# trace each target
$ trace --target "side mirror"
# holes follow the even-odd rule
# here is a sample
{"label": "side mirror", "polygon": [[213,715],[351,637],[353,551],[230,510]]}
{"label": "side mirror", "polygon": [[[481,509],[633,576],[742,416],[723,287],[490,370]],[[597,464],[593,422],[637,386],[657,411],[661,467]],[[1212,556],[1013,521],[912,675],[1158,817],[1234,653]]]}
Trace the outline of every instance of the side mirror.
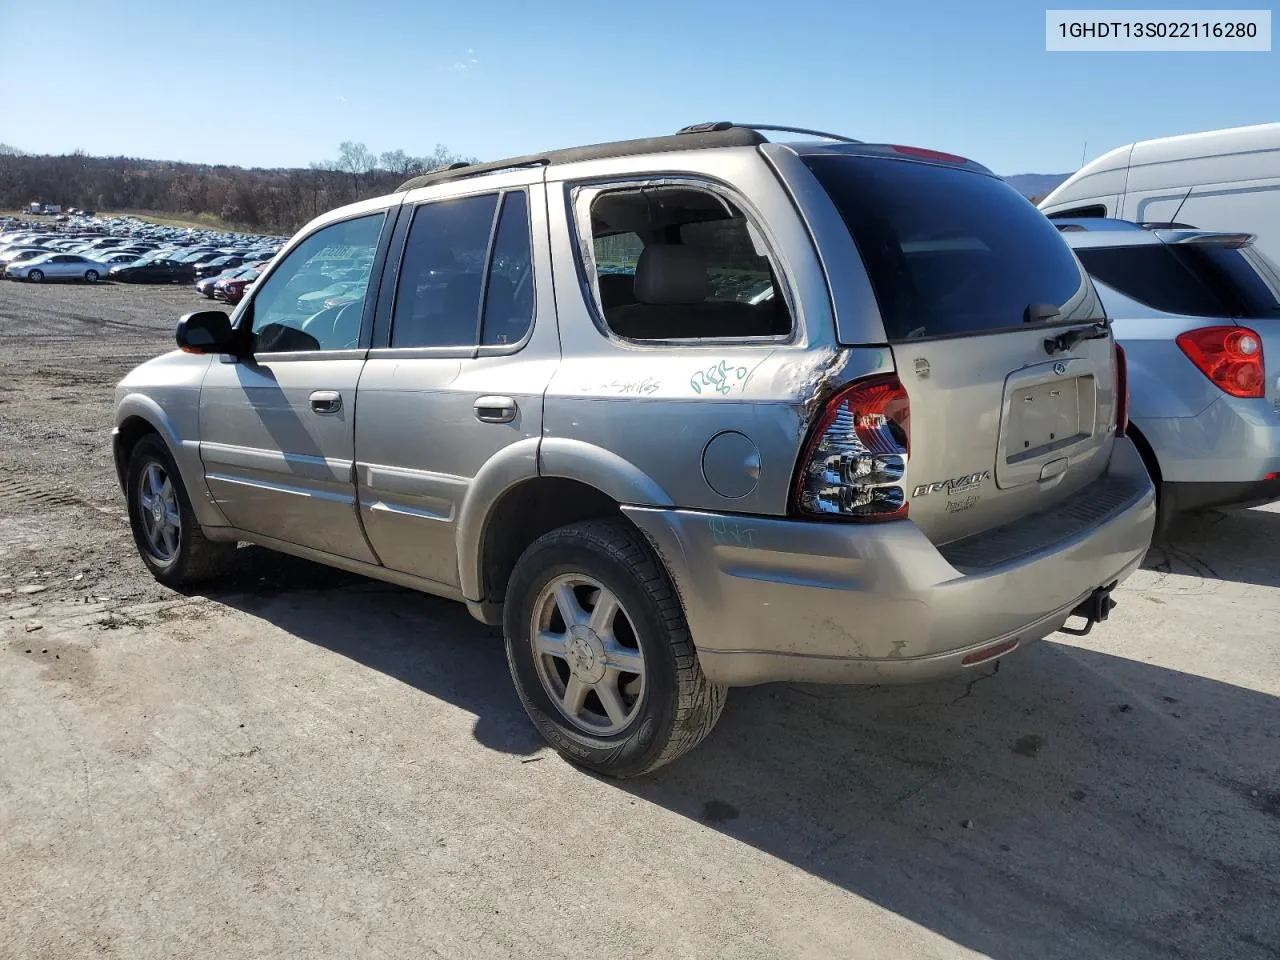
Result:
{"label": "side mirror", "polygon": [[185,352],[201,354],[212,354],[235,353],[235,337],[229,316],[221,311],[199,311],[184,315],[178,321],[175,333],[175,337],[178,347]]}

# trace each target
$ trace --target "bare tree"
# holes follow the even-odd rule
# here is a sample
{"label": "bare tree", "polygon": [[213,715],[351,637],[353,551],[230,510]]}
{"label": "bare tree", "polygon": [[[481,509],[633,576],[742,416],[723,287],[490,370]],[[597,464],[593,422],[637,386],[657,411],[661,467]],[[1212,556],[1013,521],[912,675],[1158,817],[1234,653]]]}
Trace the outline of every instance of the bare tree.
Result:
{"label": "bare tree", "polygon": [[476,163],[476,157],[466,157],[449,150],[444,144],[437,144],[430,155],[418,158],[419,166],[419,173],[446,168],[456,163]]}
{"label": "bare tree", "polygon": [[417,172],[419,160],[409,155],[402,148],[382,153],[379,158],[379,168],[403,177]]}
{"label": "bare tree", "polygon": [[358,195],[360,191],[360,178],[374,170],[376,166],[375,158],[364,143],[344,141],[339,146],[339,156],[336,164],[337,168],[351,175],[354,190]]}

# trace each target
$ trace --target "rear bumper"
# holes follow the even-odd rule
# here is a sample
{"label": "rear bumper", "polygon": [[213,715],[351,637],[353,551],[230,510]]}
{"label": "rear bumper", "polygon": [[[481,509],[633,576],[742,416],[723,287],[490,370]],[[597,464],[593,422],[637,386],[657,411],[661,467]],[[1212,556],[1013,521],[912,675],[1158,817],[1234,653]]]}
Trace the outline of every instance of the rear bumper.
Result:
{"label": "rear bumper", "polygon": [[627,507],[623,510],[653,541],[680,593],[704,672],[715,682],[736,686],[781,680],[836,683],[897,683],[930,680],[965,670],[964,658],[1004,640],[1023,646],[1061,628],[1074,608],[1097,588],[1123,579],[1139,565],[1149,545],[1155,521],[1154,489],[1133,443],[1119,440],[1107,473],[1082,493],[1086,496],[1113,494],[1108,512],[1078,529],[1067,530],[1059,513],[1047,513],[1045,523],[1067,533],[1033,549],[1019,547],[1021,527],[992,538],[998,547],[990,566],[974,564],[981,550],[937,548],[911,521],[874,525],[837,524],[757,517],[737,517],[679,510]]}
{"label": "rear bumper", "polygon": [[1275,479],[1240,482],[1212,482],[1166,483],[1161,486],[1165,509],[1171,514],[1217,507],[1231,507],[1242,508],[1266,504],[1280,499],[1280,478]]}
{"label": "rear bumper", "polygon": [[1134,419],[1133,423],[1150,445],[1158,462],[1163,482],[1170,484],[1250,484],[1280,470],[1280,414],[1268,399],[1242,399],[1222,396],[1195,417]]}

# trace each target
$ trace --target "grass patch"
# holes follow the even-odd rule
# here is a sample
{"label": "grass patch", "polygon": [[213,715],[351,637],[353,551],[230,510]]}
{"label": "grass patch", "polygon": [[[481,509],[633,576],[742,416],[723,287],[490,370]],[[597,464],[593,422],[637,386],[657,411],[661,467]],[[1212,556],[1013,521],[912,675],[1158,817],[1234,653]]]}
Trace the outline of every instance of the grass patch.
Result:
{"label": "grass patch", "polygon": [[248,232],[241,228],[225,222],[218,216],[208,213],[197,213],[189,211],[173,214],[159,214],[154,212],[137,210],[117,210],[113,211],[95,211],[99,217],[121,217],[132,216],[154,224],[179,228],[207,229],[230,232]]}

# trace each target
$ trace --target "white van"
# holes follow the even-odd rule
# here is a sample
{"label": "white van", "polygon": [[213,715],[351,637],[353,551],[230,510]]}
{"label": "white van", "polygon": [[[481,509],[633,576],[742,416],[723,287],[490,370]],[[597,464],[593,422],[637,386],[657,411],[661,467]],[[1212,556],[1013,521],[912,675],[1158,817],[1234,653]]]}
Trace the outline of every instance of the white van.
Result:
{"label": "white van", "polygon": [[1256,233],[1255,248],[1280,261],[1280,123],[1269,123],[1137,142],[1106,153],[1077,171],[1038,205],[1050,217],[1111,217],[1140,222],[1177,222],[1203,229]]}

